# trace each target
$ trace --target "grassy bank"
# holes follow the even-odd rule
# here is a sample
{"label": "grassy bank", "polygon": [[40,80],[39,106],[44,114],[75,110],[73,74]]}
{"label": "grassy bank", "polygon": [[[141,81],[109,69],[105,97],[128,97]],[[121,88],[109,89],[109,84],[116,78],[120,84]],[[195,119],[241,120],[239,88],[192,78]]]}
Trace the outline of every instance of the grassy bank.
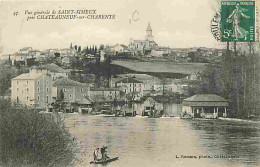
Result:
{"label": "grassy bank", "polygon": [[35,167],[42,166],[58,166],[62,167],[68,166],[72,166],[74,161],[76,152],[77,152],[76,145],[73,138],[70,134],[65,128],[63,121],[57,116],[49,116],[42,114],[40,114],[32,109],[31,109],[14,104],[7,100],[0,100],[0,166],[31,166]]}
{"label": "grassy bank", "polygon": [[132,61],[127,61],[113,60],[111,64],[119,65],[134,71],[141,72],[153,72],[157,73],[160,72],[169,73],[173,73],[190,74],[194,72],[201,72],[205,70],[207,64],[203,63],[191,63],[179,64],[171,62],[150,62]]}

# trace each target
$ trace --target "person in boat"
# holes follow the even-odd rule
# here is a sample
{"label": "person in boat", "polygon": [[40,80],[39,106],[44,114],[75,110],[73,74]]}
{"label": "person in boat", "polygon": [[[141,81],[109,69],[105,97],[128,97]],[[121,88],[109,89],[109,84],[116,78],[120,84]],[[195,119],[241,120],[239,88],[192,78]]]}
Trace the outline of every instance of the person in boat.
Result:
{"label": "person in boat", "polygon": [[107,151],[105,150],[108,148],[103,145],[103,147],[101,149],[102,160],[105,160],[109,158],[107,155]]}
{"label": "person in boat", "polygon": [[183,117],[187,116],[187,112],[185,111],[183,115]]}
{"label": "person in boat", "polygon": [[97,160],[99,150],[99,148],[98,148],[93,152],[94,162],[98,161]]}

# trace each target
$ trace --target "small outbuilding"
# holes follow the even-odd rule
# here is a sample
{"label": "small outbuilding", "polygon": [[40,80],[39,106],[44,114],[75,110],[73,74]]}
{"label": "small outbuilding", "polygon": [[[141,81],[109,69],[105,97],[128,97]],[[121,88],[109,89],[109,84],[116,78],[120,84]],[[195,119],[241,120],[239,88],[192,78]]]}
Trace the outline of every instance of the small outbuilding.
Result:
{"label": "small outbuilding", "polygon": [[140,115],[145,116],[156,117],[158,115],[162,115],[163,111],[163,105],[159,98],[154,97],[150,96],[152,97],[148,97],[144,98],[142,102],[141,103],[141,114],[137,114]]}
{"label": "small outbuilding", "polygon": [[93,99],[92,101],[89,97],[85,96],[87,97],[84,97],[78,100],[74,103],[74,106],[78,108],[78,112],[84,114],[90,114],[92,112],[93,106]]}
{"label": "small outbuilding", "polygon": [[226,117],[227,115],[227,108],[229,105],[228,101],[225,99],[219,96],[212,94],[198,94],[193,96],[192,96],[183,100],[182,107],[182,111],[181,115],[182,117],[201,118],[211,118]]}

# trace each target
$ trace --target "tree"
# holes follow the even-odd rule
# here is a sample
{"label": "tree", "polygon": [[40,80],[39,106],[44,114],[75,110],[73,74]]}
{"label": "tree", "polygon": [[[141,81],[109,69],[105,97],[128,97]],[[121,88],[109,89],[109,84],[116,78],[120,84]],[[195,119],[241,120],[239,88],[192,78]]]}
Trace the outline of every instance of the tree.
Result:
{"label": "tree", "polygon": [[102,71],[100,67],[101,67],[100,64],[100,56],[98,53],[96,56],[96,60],[94,68],[95,80],[95,85],[96,87],[100,87],[101,85],[100,78],[101,80],[101,75]]}
{"label": "tree", "polygon": [[6,91],[11,87],[11,79],[18,75],[19,74],[18,72],[20,71],[14,70],[16,69],[11,66],[7,66],[3,64],[1,64],[0,67],[0,94],[1,96],[5,95]]}
{"label": "tree", "polygon": [[107,82],[106,86],[109,87],[110,83],[111,73],[111,61],[112,63],[110,56],[108,56],[105,61],[105,66],[103,72],[104,72],[104,76],[106,77]]}
{"label": "tree", "polygon": [[97,50],[97,46],[95,46],[94,51],[96,54]]}
{"label": "tree", "polygon": [[102,43],[99,48],[99,50],[104,50],[104,45]]}
{"label": "tree", "polygon": [[191,62],[195,62],[195,53],[194,52],[190,52],[189,54],[188,52],[188,56],[191,60]]}
{"label": "tree", "polygon": [[81,52],[81,46],[78,47],[78,52]]}
{"label": "tree", "polygon": [[29,67],[36,65],[35,59],[37,58],[29,58],[27,59],[26,60],[28,68]]}
{"label": "tree", "polygon": [[195,90],[190,89],[190,93],[210,93],[215,94],[221,96],[226,99],[230,101],[230,108],[232,112],[231,115],[238,117],[247,117],[251,115],[251,114],[256,115],[260,115],[255,109],[258,105],[255,100],[254,96],[255,92],[259,92],[259,89],[256,85],[256,81],[253,79],[258,75],[254,73],[254,69],[252,65],[255,60],[253,56],[247,53],[237,51],[239,52],[235,53],[228,50],[223,56],[223,60],[218,64],[212,64],[214,63],[209,64],[206,70],[202,74],[202,81],[200,85],[193,89]]}
{"label": "tree", "polygon": [[65,106],[64,97],[64,93],[62,89],[58,92],[57,97],[57,98],[53,105],[55,111],[59,111],[64,110]]}
{"label": "tree", "polygon": [[56,52],[55,54],[54,52],[55,58],[56,58],[60,57],[60,53]]}
{"label": "tree", "polygon": [[53,167],[56,166],[70,166],[76,159],[76,155],[78,152],[76,143],[73,137],[66,128],[64,123],[57,113],[57,115],[47,115],[38,113],[35,109],[22,106],[11,102],[12,101],[0,99],[0,119],[0,162],[1,166],[45,166]]}
{"label": "tree", "polygon": [[95,48],[94,44],[91,48],[91,49],[92,54],[95,50]]}

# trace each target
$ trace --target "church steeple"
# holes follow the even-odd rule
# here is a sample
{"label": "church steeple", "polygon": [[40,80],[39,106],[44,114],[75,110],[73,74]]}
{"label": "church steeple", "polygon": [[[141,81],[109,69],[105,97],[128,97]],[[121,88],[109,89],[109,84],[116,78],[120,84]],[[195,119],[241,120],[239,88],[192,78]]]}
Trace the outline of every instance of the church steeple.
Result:
{"label": "church steeple", "polygon": [[146,32],[147,31],[152,31],[152,29],[149,21],[147,28]]}
{"label": "church steeple", "polygon": [[145,39],[151,41],[153,41],[152,29],[149,21],[146,31],[146,34]]}

